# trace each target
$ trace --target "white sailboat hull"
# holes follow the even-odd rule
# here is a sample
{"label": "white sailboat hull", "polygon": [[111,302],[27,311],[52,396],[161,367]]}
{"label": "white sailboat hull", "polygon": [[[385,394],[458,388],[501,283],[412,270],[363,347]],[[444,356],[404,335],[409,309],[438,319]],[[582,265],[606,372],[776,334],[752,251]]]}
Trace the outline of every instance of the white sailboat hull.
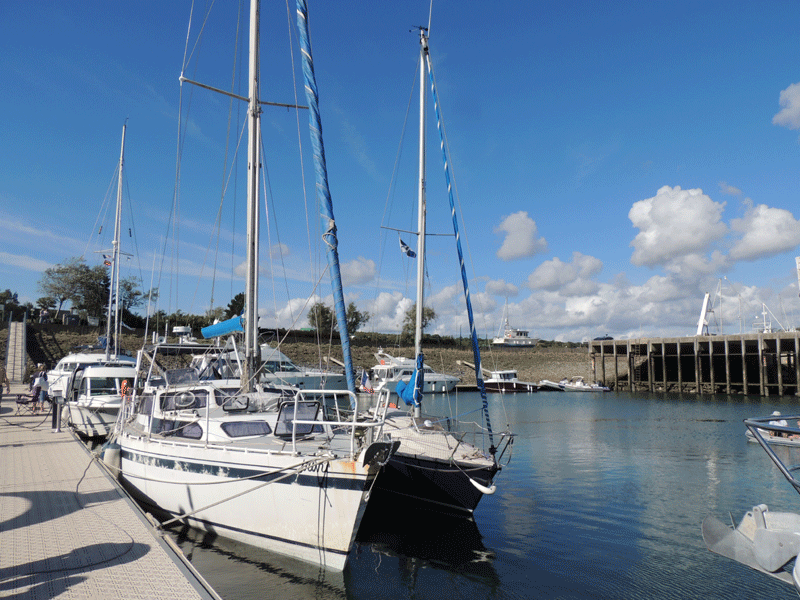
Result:
{"label": "white sailboat hull", "polygon": [[[345,459],[335,459],[315,465],[300,473],[292,472],[300,463],[310,458],[241,447],[219,446],[148,439],[123,434],[120,438],[122,480],[139,499],[172,516],[193,513],[182,520],[192,526],[241,542],[337,570],[343,569],[352,543],[364,512],[377,468]],[[292,474],[278,481],[270,481],[288,473]]]}

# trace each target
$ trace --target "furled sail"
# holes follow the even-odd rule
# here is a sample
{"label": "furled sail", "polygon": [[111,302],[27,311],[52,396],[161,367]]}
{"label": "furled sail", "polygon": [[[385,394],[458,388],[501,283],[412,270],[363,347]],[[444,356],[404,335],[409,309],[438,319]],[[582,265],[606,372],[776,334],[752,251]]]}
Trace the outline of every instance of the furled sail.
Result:
{"label": "furled sail", "polygon": [[336,316],[341,342],[348,388],[352,392],[356,393],[356,388],[347,327],[346,314],[338,255],[338,243],[331,196],[328,184],[327,170],[322,135],[322,127],[319,109],[319,99],[314,70],[308,26],[308,8],[305,0],[297,0],[297,26],[301,49],[306,98],[309,105],[309,121],[315,166],[317,198],[322,221],[323,235],[331,276]]}

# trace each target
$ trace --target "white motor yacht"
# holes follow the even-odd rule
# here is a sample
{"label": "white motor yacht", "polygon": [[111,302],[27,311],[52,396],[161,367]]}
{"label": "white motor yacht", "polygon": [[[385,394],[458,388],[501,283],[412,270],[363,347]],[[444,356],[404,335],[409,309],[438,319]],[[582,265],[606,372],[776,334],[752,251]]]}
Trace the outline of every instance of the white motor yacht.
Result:
{"label": "white motor yacht", "polygon": [[[395,357],[387,353],[382,348],[374,354],[378,364],[371,368],[372,375],[371,380],[375,390],[389,389],[393,391],[396,384],[402,381],[409,382],[415,367],[415,361],[409,358]],[[423,393],[437,393],[453,391],[460,380],[458,377],[436,372],[425,364],[424,386]]]}

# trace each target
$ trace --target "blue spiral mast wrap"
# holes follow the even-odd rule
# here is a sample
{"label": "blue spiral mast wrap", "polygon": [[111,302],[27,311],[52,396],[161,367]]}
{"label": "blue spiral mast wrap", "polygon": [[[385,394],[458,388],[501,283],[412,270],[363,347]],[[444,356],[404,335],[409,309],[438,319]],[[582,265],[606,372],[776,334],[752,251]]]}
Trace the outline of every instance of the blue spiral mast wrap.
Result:
{"label": "blue spiral mast wrap", "polygon": [[297,0],[297,26],[300,45],[306,98],[309,106],[309,125],[314,158],[316,181],[316,192],[322,223],[322,238],[326,248],[326,253],[331,276],[336,316],[343,353],[348,390],[355,393],[355,379],[352,362],[338,254],[338,243],[331,196],[329,188],[322,134],[322,127],[319,109],[319,96],[315,77],[308,25],[308,8],[305,0]]}

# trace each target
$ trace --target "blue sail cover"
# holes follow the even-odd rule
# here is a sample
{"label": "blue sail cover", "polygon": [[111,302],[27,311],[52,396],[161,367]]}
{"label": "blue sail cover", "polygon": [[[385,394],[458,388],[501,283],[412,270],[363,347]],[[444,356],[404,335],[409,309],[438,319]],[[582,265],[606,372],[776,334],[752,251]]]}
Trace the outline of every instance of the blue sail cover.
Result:
{"label": "blue sail cover", "polygon": [[424,356],[421,352],[417,357],[416,365],[409,382],[401,381],[396,385],[395,391],[398,395],[407,405],[420,406],[422,398],[422,392],[424,384]]}
{"label": "blue sail cover", "polygon": [[240,315],[236,317],[210,325],[201,329],[201,334],[207,339],[221,336],[236,332],[240,332],[244,331],[244,326],[243,319]]}
{"label": "blue sail cover", "polygon": [[315,166],[317,198],[321,215],[324,242],[331,275],[336,317],[341,341],[348,389],[355,394],[356,384],[352,362],[338,254],[338,243],[331,196],[328,181],[319,107],[319,99],[313,63],[308,25],[308,10],[305,0],[297,0],[297,27],[301,50],[306,99],[309,105],[309,123]]}

